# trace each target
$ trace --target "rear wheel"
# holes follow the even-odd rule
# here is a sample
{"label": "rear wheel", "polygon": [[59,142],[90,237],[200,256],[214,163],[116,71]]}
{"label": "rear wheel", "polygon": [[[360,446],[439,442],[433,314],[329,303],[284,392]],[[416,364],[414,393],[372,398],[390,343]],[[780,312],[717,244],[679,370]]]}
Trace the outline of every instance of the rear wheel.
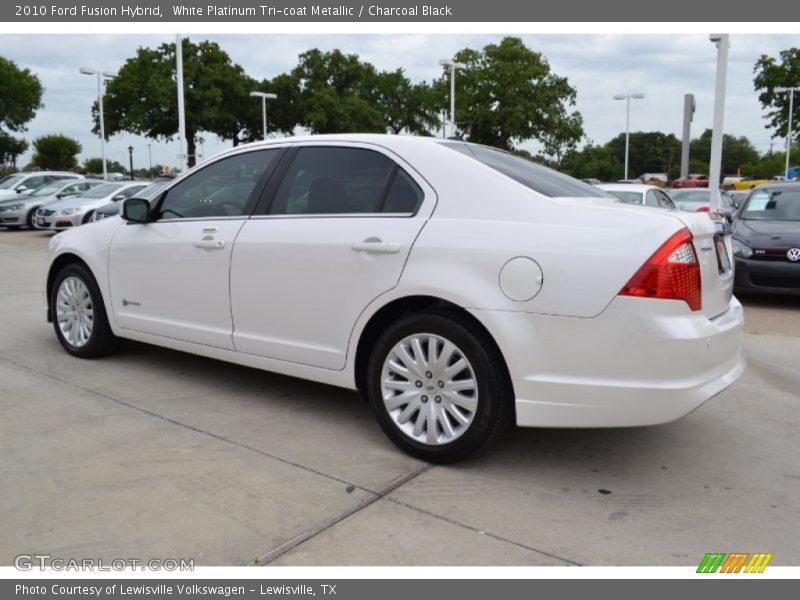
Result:
{"label": "rear wheel", "polygon": [[413,456],[430,462],[443,463],[459,460],[486,447],[509,422],[513,397],[503,363],[493,343],[485,333],[457,316],[440,313],[425,313],[406,317],[386,329],[375,345],[367,367],[367,393],[379,423],[386,434],[397,446]]}
{"label": "rear wheel", "polygon": [[51,293],[50,305],[51,315],[57,338],[66,351],[79,358],[94,358],[113,353],[118,347],[121,340],[113,335],[109,325],[101,294],[94,278],[85,266],[76,263],[63,267],[56,277]]}

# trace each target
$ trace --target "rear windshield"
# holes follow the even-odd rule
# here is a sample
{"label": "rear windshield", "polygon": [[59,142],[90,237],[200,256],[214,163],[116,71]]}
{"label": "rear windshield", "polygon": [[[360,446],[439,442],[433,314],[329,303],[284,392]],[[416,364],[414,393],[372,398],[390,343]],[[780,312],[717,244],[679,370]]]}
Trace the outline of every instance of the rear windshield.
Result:
{"label": "rear windshield", "polygon": [[438,142],[447,147],[466,155],[503,174],[523,185],[547,197],[610,197],[605,192],[593,186],[533,162],[506,152],[480,145],[461,142]]}
{"label": "rear windshield", "polygon": [[628,191],[608,190],[608,193],[618,198],[622,202],[627,204],[631,204],[638,205],[642,204],[642,194],[639,192]]}
{"label": "rear windshield", "polygon": [[756,190],[752,192],[739,217],[748,220],[800,221],[800,189],[792,190]]}

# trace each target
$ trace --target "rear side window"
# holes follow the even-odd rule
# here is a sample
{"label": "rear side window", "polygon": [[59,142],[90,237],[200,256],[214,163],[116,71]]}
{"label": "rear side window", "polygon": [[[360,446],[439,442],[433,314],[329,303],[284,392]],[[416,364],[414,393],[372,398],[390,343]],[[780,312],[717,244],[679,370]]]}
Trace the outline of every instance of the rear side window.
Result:
{"label": "rear side window", "polygon": [[460,142],[439,142],[444,146],[467,155],[529,188],[545,196],[552,197],[610,197],[605,192],[589,184],[583,182],[544,166],[506,152],[484,146]]}
{"label": "rear side window", "polygon": [[382,207],[382,212],[387,213],[416,213],[424,198],[424,194],[420,187],[414,181],[402,168],[398,168],[396,173],[390,185]]}
{"label": "rear side window", "polygon": [[368,149],[335,147],[305,147],[298,151],[281,182],[270,210],[270,214],[301,215],[324,214],[377,213],[381,211],[387,185],[394,183],[392,192],[393,204],[402,207],[414,203],[414,189],[408,190],[408,182],[400,178],[392,181],[396,171],[396,164],[383,154]]}
{"label": "rear side window", "polygon": [[646,194],[645,203],[648,206],[655,207],[659,207],[659,202],[658,198],[656,194],[653,190],[649,190]]}

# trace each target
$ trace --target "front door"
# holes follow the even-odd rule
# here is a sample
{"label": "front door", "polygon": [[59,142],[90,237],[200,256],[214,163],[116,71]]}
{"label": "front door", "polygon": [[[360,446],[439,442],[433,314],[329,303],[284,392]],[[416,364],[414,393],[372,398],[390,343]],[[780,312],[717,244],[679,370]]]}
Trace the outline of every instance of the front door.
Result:
{"label": "front door", "polygon": [[248,217],[272,167],[283,150],[267,149],[237,154],[215,161],[182,179],[163,193],[152,209],[152,222],[144,224],[124,223],[112,238],[109,259],[109,275],[113,315],[120,328],[219,348],[232,349],[232,326],[229,287],[229,273],[231,254],[236,237]]}

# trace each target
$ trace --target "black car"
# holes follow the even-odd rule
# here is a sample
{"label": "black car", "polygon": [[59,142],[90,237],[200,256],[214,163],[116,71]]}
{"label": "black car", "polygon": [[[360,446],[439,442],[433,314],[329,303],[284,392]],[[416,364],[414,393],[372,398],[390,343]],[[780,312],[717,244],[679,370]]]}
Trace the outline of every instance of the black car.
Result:
{"label": "black car", "polygon": [[752,191],[748,198],[739,209],[733,225],[733,250],[736,268],[735,289],[737,293],[756,292],[760,293],[800,295],[800,182],[770,185],[762,185]]}

